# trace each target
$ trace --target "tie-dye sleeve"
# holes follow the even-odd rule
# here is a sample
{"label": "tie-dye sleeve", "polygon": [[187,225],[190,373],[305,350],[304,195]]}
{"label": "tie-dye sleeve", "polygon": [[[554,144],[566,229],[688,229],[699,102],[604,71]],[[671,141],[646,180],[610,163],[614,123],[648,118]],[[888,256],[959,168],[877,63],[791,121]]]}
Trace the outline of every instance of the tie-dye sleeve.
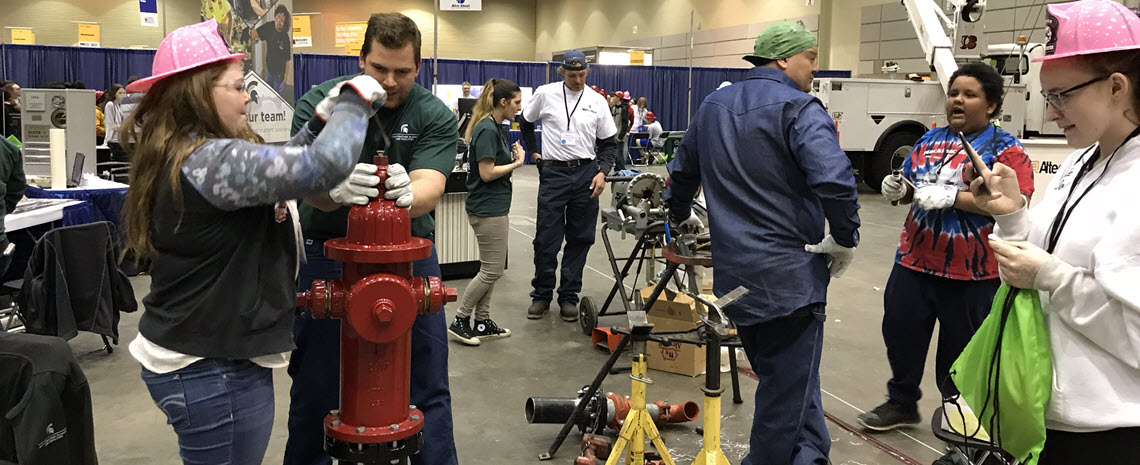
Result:
{"label": "tie-dye sleeve", "polygon": [[[337,103],[327,124],[309,145],[275,145],[259,144],[237,139],[211,139],[189,156],[182,168],[183,173],[202,196],[215,207],[229,211],[251,206],[271,204],[284,200],[295,199],[327,191],[342,181],[349,175],[359,156],[367,130],[369,107],[362,99],[343,99]],[[300,139],[309,131],[307,127],[293,139]]]}

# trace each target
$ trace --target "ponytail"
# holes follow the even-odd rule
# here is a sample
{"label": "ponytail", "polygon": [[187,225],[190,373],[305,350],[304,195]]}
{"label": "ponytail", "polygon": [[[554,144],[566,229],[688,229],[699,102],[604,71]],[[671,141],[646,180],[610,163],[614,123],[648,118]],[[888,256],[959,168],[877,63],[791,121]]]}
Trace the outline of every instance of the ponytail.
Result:
{"label": "ponytail", "polygon": [[473,131],[476,124],[492,114],[499,101],[503,99],[512,100],[515,95],[521,91],[518,85],[511,81],[506,79],[493,78],[486,82],[474,107],[471,121],[468,124],[464,138],[467,143],[471,142]]}

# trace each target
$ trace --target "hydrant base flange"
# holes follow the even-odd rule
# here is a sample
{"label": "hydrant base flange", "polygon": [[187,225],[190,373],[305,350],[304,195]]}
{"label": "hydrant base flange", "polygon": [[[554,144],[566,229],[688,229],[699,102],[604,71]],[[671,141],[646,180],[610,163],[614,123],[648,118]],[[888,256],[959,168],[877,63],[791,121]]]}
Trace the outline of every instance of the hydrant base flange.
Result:
{"label": "hydrant base flange", "polygon": [[409,418],[398,424],[368,427],[347,424],[342,422],[342,418],[339,412],[327,415],[324,422],[325,432],[328,437],[352,444],[375,444],[390,443],[408,438],[420,432],[423,427],[423,412],[418,409],[409,409]]}

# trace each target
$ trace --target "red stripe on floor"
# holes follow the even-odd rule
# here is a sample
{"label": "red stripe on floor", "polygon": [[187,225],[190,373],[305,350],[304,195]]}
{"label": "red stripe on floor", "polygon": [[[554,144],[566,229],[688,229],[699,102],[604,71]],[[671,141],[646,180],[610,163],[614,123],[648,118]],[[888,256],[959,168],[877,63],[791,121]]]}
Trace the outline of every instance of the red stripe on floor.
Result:
{"label": "red stripe on floor", "polygon": [[[861,428],[857,428],[828,413],[825,410],[824,414],[826,419],[834,423],[841,428],[847,431],[899,461],[907,465],[922,465],[921,463],[894,448],[878,439],[863,432]],[[749,368],[739,366],[738,371],[748,377],[758,381],[758,376]]]}

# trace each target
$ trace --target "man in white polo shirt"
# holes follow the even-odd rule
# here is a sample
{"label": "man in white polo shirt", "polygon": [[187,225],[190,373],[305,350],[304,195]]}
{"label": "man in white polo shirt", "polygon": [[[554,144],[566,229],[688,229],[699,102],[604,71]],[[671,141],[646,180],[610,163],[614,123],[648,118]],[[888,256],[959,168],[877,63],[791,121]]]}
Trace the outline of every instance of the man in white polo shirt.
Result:
{"label": "man in white polo shirt", "polygon": [[[585,80],[588,73],[586,56],[580,51],[572,50],[564,54],[559,73],[565,81],[543,85],[536,90],[523,112],[522,130],[524,142],[539,165],[540,181],[538,194],[536,235],[533,242],[535,267],[528,318],[539,319],[544,317],[552,300],[556,281],[557,255],[565,237],[561,271],[562,281],[557,290],[561,318],[566,321],[576,321],[578,317],[577,307],[582,286],[582,275],[589,249],[594,242],[599,205],[598,197],[605,187],[605,174],[610,171],[618,155],[617,131],[606,100],[600,94],[586,88]],[[533,123],[542,119],[542,153],[538,153]]]}

